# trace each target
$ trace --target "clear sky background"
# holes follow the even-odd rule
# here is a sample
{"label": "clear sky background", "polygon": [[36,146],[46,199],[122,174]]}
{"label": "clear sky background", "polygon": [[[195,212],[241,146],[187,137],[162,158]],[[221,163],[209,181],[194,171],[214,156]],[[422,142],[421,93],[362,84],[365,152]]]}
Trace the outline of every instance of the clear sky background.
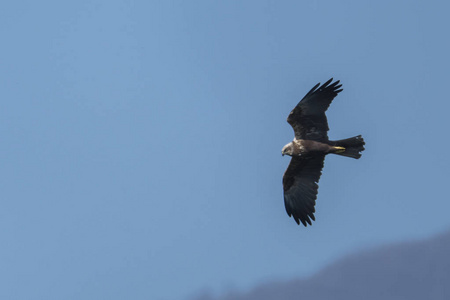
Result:
{"label": "clear sky background", "polygon": [[[0,299],[183,299],[207,288],[220,293],[231,287],[244,290],[266,280],[308,276],[347,252],[383,243],[424,237],[450,229],[448,183],[450,162],[448,157],[450,41],[448,37],[450,4],[446,1],[100,1],[29,1],[3,1],[0,11],[0,198]],[[311,87],[332,77],[342,80],[344,89],[329,108],[330,139],[342,139],[362,133],[367,146],[360,161],[336,156],[327,157],[320,184],[315,224],[311,227],[298,226],[285,213],[280,179],[290,159],[281,155],[281,147],[293,139],[293,133],[285,117]]]}

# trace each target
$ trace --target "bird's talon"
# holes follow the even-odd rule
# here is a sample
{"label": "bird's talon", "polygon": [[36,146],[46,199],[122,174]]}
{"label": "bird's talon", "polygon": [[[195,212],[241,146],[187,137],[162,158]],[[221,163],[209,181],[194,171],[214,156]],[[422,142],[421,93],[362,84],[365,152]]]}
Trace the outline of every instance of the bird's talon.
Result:
{"label": "bird's talon", "polygon": [[336,148],[335,146],[336,152],[334,153],[340,153],[345,152],[346,148],[345,147],[341,147],[337,146]]}

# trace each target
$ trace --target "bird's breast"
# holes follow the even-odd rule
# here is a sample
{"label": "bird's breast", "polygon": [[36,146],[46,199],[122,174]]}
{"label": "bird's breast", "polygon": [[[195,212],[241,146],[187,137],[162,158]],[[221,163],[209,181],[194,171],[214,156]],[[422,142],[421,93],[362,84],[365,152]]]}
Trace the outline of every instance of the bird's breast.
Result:
{"label": "bird's breast", "polygon": [[307,150],[305,146],[305,140],[299,139],[294,139],[293,143],[294,149],[294,154],[302,154],[307,152]]}

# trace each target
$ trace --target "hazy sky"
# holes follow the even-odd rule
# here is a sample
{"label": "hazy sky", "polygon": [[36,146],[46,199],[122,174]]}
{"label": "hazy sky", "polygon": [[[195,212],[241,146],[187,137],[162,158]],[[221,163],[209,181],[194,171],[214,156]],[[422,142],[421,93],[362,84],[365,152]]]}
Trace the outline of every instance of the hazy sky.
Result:
{"label": "hazy sky", "polygon": [[[450,41],[448,37],[450,3],[443,1],[216,1],[5,1],[0,8],[0,98],[0,242],[0,299],[181,299],[205,288],[220,292],[232,286],[244,290],[264,280],[307,276],[343,254],[376,244],[425,236],[450,228],[448,185],[450,161],[448,157]],[[281,156],[281,147],[293,139],[293,131],[285,121],[288,113],[312,86],[331,77],[342,80],[344,89],[329,108],[330,139],[338,139],[363,134],[367,146],[360,161],[336,156],[327,157],[320,184],[315,224],[305,229],[285,214],[281,178],[290,158]]]}

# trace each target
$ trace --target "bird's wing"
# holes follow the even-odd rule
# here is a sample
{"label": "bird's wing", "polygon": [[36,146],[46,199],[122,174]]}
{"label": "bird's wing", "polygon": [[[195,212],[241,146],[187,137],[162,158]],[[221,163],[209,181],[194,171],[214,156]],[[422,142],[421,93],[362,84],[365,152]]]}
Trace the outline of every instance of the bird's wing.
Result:
{"label": "bird's wing", "polygon": [[293,127],[296,139],[303,139],[319,141],[324,141],[328,140],[327,132],[329,129],[325,112],[328,108],[331,102],[342,89],[338,89],[343,85],[339,85],[339,80],[331,84],[333,77],[321,86],[319,83],[313,87],[290,113],[286,121]]}
{"label": "bird's wing", "polygon": [[325,155],[316,155],[318,156],[302,157],[292,157],[291,161],[283,177],[283,183],[285,207],[288,215],[293,217],[298,224],[302,223],[306,228],[307,224],[311,225],[311,219],[315,220],[314,214],[315,210],[315,202],[317,197],[318,185],[324,163]]}

